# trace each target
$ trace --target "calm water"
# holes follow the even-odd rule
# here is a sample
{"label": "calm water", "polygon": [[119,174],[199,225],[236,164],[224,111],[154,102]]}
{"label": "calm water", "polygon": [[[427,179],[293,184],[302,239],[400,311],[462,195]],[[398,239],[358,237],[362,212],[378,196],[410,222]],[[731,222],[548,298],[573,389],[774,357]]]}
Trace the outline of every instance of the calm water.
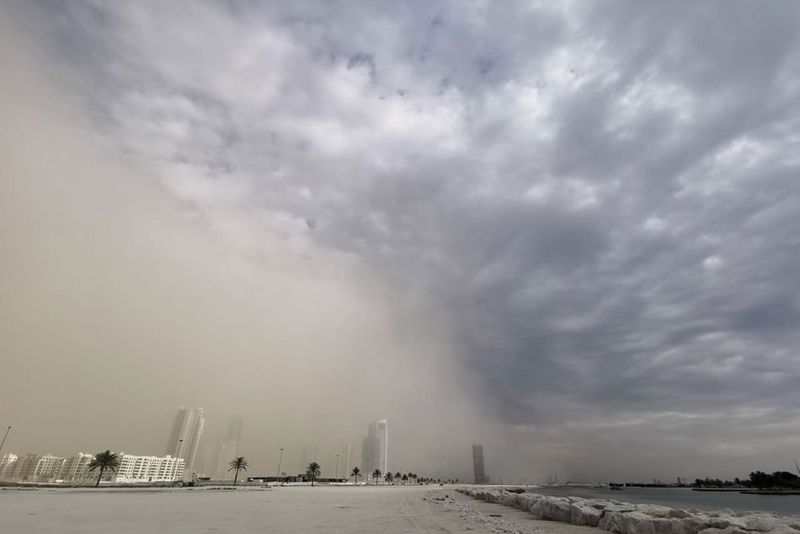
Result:
{"label": "calm water", "polygon": [[696,492],[686,488],[626,488],[622,491],[616,491],[603,488],[536,488],[529,490],[532,492],[556,496],[576,496],[586,498],[612,499],[624,502],[658,504],[676,508],[694,508],[704,510],[717,510],[721,509],[771,511],[789,515],[800,514],[800,495],[773,496],[761,495],[744,495],[737,492]]}

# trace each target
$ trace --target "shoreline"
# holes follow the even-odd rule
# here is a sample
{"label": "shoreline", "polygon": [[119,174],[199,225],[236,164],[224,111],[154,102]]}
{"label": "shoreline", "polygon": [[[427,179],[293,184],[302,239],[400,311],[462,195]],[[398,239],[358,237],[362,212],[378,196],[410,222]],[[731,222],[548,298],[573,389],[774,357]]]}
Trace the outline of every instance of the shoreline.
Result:
{"label": "shoreline", "polygon": [[674,508],[653,504],[637,504],[621,502],[613,499],[588,499],[572,496],[559,497],[533,493],[516,493],[505,491],[466,488],[457,490],[475,499],[498,504],[528,512],[533,518],[594,527],[616,534],[787,534],[800,533],[800,515],[786,515],[775,512],[762,512],[750,511],[738,512],[728,509],[712,511],[702,511],[692,508]]}

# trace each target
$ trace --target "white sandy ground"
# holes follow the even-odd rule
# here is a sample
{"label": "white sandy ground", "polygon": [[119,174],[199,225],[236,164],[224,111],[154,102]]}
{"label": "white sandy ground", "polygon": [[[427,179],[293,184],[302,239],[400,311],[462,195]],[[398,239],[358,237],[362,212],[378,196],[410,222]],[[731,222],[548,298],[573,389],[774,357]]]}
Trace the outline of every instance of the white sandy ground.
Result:
{"label": "white sandy ground", "polygon": [[595,534],[602,532],[598,529],[532,519],[530,515],[517,509],[475,500],[455,492],[455,488],[405,487],[285,487],[272,489],[241,488],[234,490],[185,489],[167,490],[41,489],[37,491],[0,490],[0,533],[7,534],[177,533],[229,533],[233,534],[322,532],[327,533],[379,533],[388,534],[421,532],[482,534],[487,533]]}

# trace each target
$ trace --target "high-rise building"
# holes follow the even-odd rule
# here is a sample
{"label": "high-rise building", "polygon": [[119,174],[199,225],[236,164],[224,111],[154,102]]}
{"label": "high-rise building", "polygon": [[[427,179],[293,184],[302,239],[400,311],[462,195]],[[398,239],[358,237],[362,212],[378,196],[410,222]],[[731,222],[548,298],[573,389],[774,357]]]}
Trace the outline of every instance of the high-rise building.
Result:
{"label": "high-rise building", "polygon": [[343,478],[347,478],[351,475],[353,456],[353,448],[354,448],[352,443],[347,443],[343,448],[343,466],[344,470],[342,471],[343,475]]}
{"label": "high-rise building", "polygon": [[375,469],[379,469],[382,473],[386,473],[388,465],[388,422],[384,419],[370,424],[368,428],[368,435],[362,439],[362,464],[361,471],[367,476],[371,475]]}
{"label": "high-rise building", "polygon": [[473,442],[472,449],[473,456],[474,476],[475,484],[488,484],[488,478],[485,473],[484,459],[483,454],[483,449],[482,445]]}
{"label": "high-rise building", "polygon": [[197,469],[196,462],[198,449],[201,437],[204,431],[205,421],[202,407],[190,408],[180,407],[174,423],[172,429],[166,449],[166,454],[175,458],[181,458],[185,460],[185,466],[187,471],[192,472]]}
{"label": "high-rise building", "polygon": [[230,422],[227,431],[219,445],[213,476],[218,479],[224,479],[228,472],[230,461],[239,455],[239,448],[242,434],[243,424],[241,416],[234,416]]}

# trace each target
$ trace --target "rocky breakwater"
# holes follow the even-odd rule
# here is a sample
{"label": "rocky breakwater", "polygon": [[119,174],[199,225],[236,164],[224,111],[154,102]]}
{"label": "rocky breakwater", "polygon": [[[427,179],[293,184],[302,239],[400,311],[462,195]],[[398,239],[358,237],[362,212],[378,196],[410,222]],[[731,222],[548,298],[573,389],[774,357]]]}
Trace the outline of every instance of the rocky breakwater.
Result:
{"label": "rocky breakwater", "polygon": [[547,496],[531,493],[514,493],[506,491],[468,488],[459,491],[471,497],[493,503],[497,503],[527,511],[536,518],[594,527],[619,534],[800,534],[800,517],[763,512],[706,511],[675,509],[663,506],[647,504],[633,504],[610,500]]}

